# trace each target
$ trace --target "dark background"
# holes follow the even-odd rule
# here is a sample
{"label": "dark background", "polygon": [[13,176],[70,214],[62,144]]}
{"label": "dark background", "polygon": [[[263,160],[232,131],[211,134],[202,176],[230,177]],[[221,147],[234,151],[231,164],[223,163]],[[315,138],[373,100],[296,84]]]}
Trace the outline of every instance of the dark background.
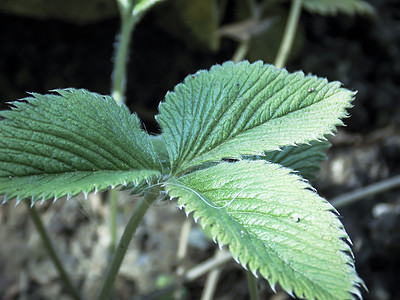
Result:
{"label": "dark background", "polygon": [[[352,117],[346,120],[347,127],[341,129],[332,141],[333,146],[328,152],[329,159],[324,165],[320,176],[314,183],[321,195],[329,199],[346,192],[400,174],[400,3],[394,0],[369,0],[376,10],[376,17],[336,15],[328,18],[303,12],[301,22],[304,32],[304,41],[286,66],[289,71],[299,70],[342,82],[346,88],[359,91],[351,112]],[[70,87],[81,88],[104,94],[110,93],[110,75],[112,70],[113,45],[119,26],[115,8],[115,13],[81,24],[50,17],[40,19],[7,11],[0,12],[0,109],[7,109],[6,103],[27,96],[26,92],[46,93],[50,89]],[[135,30],[131,47],[131,57],[128,69],[127,104],[132,111],[137,111],[150,133],[158,133],[158,128],[152,116],[157,113],[157,106],[167,91],[171,90],[189,74],[230,59],[237,44],[229,39],[222,40],[220,51],[213,52],[198,43],[190,44],[171,33],[171,27],[158,21],[163,9],[163,3],[145,16]],[[364,294],[365,299],[400,299],[398,285],[400,281],[400,189],[394,189],[339,209],[342,215],[342,220],[353,241],[358,271],[371,292]],[[231,282],[233,275],[224,273],[220,286],[219,300],[229,296],[229,289],[224,288],[224,282]],[[12,285],[10,279],[0,275],[0,294]],[[201,286],[200,282],[189,286],[192,297]],[[7,261],[0,253],[0,274]],[[0,213],[0,230],[5,230],[5,222]],[[229,23],[231,8],[223,21]],[[234,275],[240,272],[232,266]],[[244,290],[243,299],[247,297]]]}

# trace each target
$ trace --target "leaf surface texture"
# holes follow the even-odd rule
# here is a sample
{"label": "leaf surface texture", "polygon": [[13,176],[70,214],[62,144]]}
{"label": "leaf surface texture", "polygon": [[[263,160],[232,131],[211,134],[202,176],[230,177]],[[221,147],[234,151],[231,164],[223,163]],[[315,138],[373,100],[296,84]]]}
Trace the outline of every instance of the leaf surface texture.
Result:
{"label": "leaf surface texture", "polygon": [[174,91],[166,95],[165,102],[160,104],[157,119],[163,131],[162,135],[167,145],[173,173],[178,173],[208,161],[217,161],[223,158],[239,158],[243,155],[258,155],[266,151],[273,151],[285,146],[307,143],[312,140],[323,139],[335,131],[336,126],[342,125],[341,118],[347,117],[346,108],[350,108],[354,93],[340,87],[340,82],[328,83],[326,79],[305,75],[301,72],[290,74],[285,70],[258,62],[251,64],[245,61],[237,64],[230,62],[214,66],[208,71],[200,71],[193,75],[188,76],[182,84],[177,85]]}
{"label": "leaf surface texture", "polygon": [[302,177],[308,180],[314,179],[317,175],[321,168],[321,162],[326,160],[325,150],[330,147],[330,143],[326,141],[313,141],[309,143],[297,146],[287,146],[279,150],[267,152],[260,156],[246,157],[248,159],[260,159],[279,164],[285,167],[293,170]]}
{"label": "leaf surface texture", "polygon": [[301,298],[314,299],[354,299],[353,294],[359,294],[358,286],[362,283],[355,270],[348,237],[330,204],[311,190],[309,185],[291,171],[278,165],[262,161],[241,161],[234,163],[224,162],[210,168],[190,173],[177,180],[166,181],[166,190],[172,198],[178,198],[178,205],[185,208],[187,214],[193,212],[193,217],[209,230],[220,246],[228,244],[233,257],[244,267],[249,269],[254,273],[259,272],[274,287],[278,282],[284,290]]}
{"label": "leaf surface texture", "polygon": [[0,194],[5,194],[6,198],[18,197],[16,199],[30,198],[34,201],[76,194],[82,191],[86,192],[118,185],[136,183],[159,175],[161,164],[148,136],[140,127],[140,122],[136,115],[132,115],[124,105],[119,105],[110,97],[88,92],[84,90],[68,89],[70,90],[57,90],[58,95],[51,94],[47,95],[33,94],[23,102],[14,102],[11,110],[0,112],[0,117],[4,118],[0,123]]}

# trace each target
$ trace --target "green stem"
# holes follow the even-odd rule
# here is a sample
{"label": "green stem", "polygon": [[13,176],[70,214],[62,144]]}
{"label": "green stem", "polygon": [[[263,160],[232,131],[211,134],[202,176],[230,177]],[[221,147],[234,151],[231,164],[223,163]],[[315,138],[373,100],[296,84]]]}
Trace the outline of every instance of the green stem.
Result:
{"label": "green stem", "polygon": [[44,225],[40,217],[38,212],[34,206],[31,207],[29,201],[24,201],[27,205],[29,214],[42,240],[43,244],[47,251],[51,259],[59,274],[61,280],[70,294],[75,300],[79,300],[81,299],[78,293],[74,287],[69,276],[63,266],[52,243]]}
{"label": "green stem", "polygon": [[[214,295],[222,269],[223,268],[216,268],[214,269],[208,273],[204,287],[201,297],[201,300],[210,300],[214,299]],[[217,248],[214,255],[217,259],[224,256],[224,252]]]}
{"label": "green stem", "polygon": [[249,42],[248,40],[246,41],[242,41],[238,47],[237,48],[232,58],[232,61],[237,62],[243,61],[242,60],[246,57],[249,47]]}
{"label": "green stem", "polygon": [[109,220],[110,238],[109,251],[112,258],[112,256],[115,251],[115,249],[117,241],[117,220],[118,204],[119,194],[117,190],[113,189],[109,191],[109,197],[110,213]]}
{"label": "green stem", "polygon": [[330,201],[332,205],[336,208],[340,208],[346,205],[351,204],[361,199],[363,199],[391,189],[400,187],[400,175],[393,177],[370,185],[356,190],[339,196],[335,198]]}
{"label": "green stem", "polygon": [[159,195],[160,187],[156,186],[146,192],[145,196],[141,199],[129,221],[125,229],[118,245],[116,249],[115,254],[112,261],[108,271],[103,285],[99,295],[98,300],[107,300],[113,286],[120,267],[128,248],[130,242],[139,224],[147,210],[156,200]]}
{"label": "green stem", "polygon": [[[118,235],[118,217],[117,219],[118,213],[118,207],[119,197],[120,193],[115,189],[111,189],[109,192],[109,205],[110,209],[109,214],[109,221],[110,241],[108,250],[108,254],[106,259],[107,263],[107,267],[108,266],[110,265],[115,254],[116,247]],[[110,299],[114,299],[114,291],[113,288],[110,292]]]}
{"label": "green stem", "polygon": [[[125,10],[121,7],[121,29],[116,46],[116,52],[114,68],[112,76],[112,83],[111,94],[117,103],[124,103],[125,101],[126,68],[128,60],[128,52],[133,29],[138,17],[132,16],[133,3],[129,8]],[[109,259],[111,260],[114,254],[117,241],[117,218],[119,195],[118,190],[110,190],[109,195],[110,214],[109,219],[110,240],[109,251]]]}
{"label": "green stem", "polygon": [[285,66],[288,57],[292,47],[295,34],[299,20],[302,8],[302,0],[293,0],[292,3],[285,31],[278,53],[274,64],[277,68],[281,68]]}
{"label": "green stem", "polygon": [[124,15],[122,11],[121,22],[121,31],[118,37],[116,52],[115,62],[112,77],[112,85],[111,94],[117,103],[125,103],[126,73],[126,68],[128,60],[128,52],[131,38],[134,27],[136,23],[136,18],[131,15],[130,16]]}
{"label": "green stem", "polygon": [[247,281],[249,290],[250,298],[252,300],[259,300],[259,294],[257,284],[257,280],[255,276],[249,271],[246,272],[247,276]]}

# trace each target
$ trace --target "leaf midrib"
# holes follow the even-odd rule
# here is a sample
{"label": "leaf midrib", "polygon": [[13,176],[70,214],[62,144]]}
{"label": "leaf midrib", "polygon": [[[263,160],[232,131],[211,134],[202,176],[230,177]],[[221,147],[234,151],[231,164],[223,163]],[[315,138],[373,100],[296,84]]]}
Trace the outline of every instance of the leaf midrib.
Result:
{"label": "leaf midrib", "polygon": [[[272,248],[267,246],[264,242],[252,233],[247,230],[241,223],[232,216],[225,209],[224,211],[227,216],[247,232],[250,238],[254,238],[257,240],[257,244],[261,244],[261,247],[264,248],[266,254],[269,256],[274,255],[280,262],[285,262],[285,266],[290,268],[293,272],[302,276],[305,280],[309,281],[311,286],[316,283],[310,278],[299,271],[295,267],[288,263],[279,254],[276,250]],[[251,253],[259,253],[255,246],[252,242],[250,245],[252,249]],[[324,287],[319,284],[317,284],[320,288],[320,290],[332,296],[334,296],[327,291]],[[224,224],[232,228],[230,232],[236,232],[234,224],[230,226],[229,222]],[[264,262],[264,266],[270,263],[265,261],[263,256],[258,255],[259,259]],[[237,239],[237,244],[239,245],[239,249],[245,246]],[[221,234],[220,230],[217,234],[217,236]],[[240,255],[239,253],[238,259],[240,259]],[[235,238],[236,236],[234,233],[233,235]],[[270,261],[274,261],[272,258]],[[214,222],[214,224],[219,224],[217,223]],[[221,225],[222,228],[225,227]],[[207,213],[204,214],[208,215]],[[332,298],[335,299],[335,297]]]}
{"label": "leaf midrib", "polygon": [[[280,118],[287,117],[292,113],[296,113],[303,110],[308,108],[326,99],[326,95],[330,92],[332,87],[330,86],[324,93],[323,95],[319,96],[320,100],[304,106],[300,109],[296,109],[289,112],[283,115],[277,117],[273,116],[267,120],[262,123],[259,123],[252,126],[248,126],[245,130],[237,134],[229,136],[229,138],[220,141],[214,144],[211,150],[215,150],[220,146],[228,142],[233,140],[238,137],[253,129],[263,125],[273,120],[279,120]],[[190,160],[186,161],[185,160],[189,153],[196,153],[196,151],[204,145],[205,140],[207,140],[216,124],[215,122],[209,122],[209,125],[205,133],[200,141],[198,139],[196,148],[190,152],[188,151],[186,155],[181,159],[179,164],[174,168],[180,173],[184,172],[187,168],[196,164],[192,163],[200,160],[210,152],[209,150],[191,158]],[[225,114],[230,107],[228,106],[218,115],[220,116]],[[283,84],[278,91],[274,91],[275,94],[279,92],[286,87]],[[269,84],[277,80],[279,76],[276,76]],[[261,93],[265,88],[258,91],[257,95]],[[238,97],[242,95],[242,94],[236,97],[233,101],[237,101]],[[297,92],[295,89],[290,96],[291,96]],[[246,104],[247,108],[250,105],[251,101]],[[261,108],[260,106],[254,110],[254,112]],[[303,101],[308,97],[304,96],[302,100]],[[215,119],[216,120],[220,119],[217,116]],[[245,91],[247,92],[251,87],[250,87]],[[294,78],[292,80],[296,79],[298,78]],[[300,78],[297,80],[302,80]],[[257,79],[257,81],[262,79]],[[279,104],[282,105],[282,103]]]}
{"label": "leaf midrib", "polygon": [[[89,159],[90,156],[94,155],[88,155],[88,157],[82,156],[84,152],[85,153],[89,154],[90,152],[97,156],[101,157],[112,165],[116,163],[111,161],[110,161],[109,157],[105,157],[102,153],[95,151],[95,149],[101,149],[105,152],[109,154],[113,158],[118,161],[123,163],[130,167],[133,167],[126,162],[118,158],[111,153],[106,149],[97,147],[89,148],[83,146],[70,139],[65,136],[61,136],[54,133],[49,133],[44,131],[40,131],[36,129],[27,129],[14,126],[8,126],[29,133],[35,132],[40,134],[66,141],[74,145],[79,149],[83,149],[83,153],[79,154],[78,152],[72,151],[72,149],[61,148],[55,145],[48,143],[44,141],[39,142],[31,139],[19,137],[14,137],[17,139],[29,142],[36,144],[48,146],[50,148],[60,149],[62,153],[63,152],[67,152],[78,158],[80,158],[89,163],[94,165],[98,168],[101,169],[98,163],[98,159],[92,157]],[[29,153],[33,155],[39,156],[56,160],[66,164],[68,164],[64,162],[59,160],[58,158],[45,156],[43,153],[37,153],[28,151],[27,149],[13,148],[13,150],[17,151],[22,154],[23,153]],[[94,146],[96,145],[93,141],[80,137],[84,142],[90,142]],[[7,149],[11,149],[8,145]],[[68,165],[72,167],[69,163]]]}
{"label": "leaf midrib", "polygon": [[[126,157],[118,157],[108,150],[111,146],[110,142],[105,138],[103,142],[109,145],[106,147],[97,147],[98,143],[86,136],[82,136],[73,131],[70,131],[58,124],[43,122],[42,120],[34,119],[32,121],[50,126],[50,129],[54,129],[53,133],[49,131],[47,126],[23,128],[17,126],[11,123],[5,125],[10,128],[23,131],[29,134],[30,133],[35,132],[41,135],[44,135],[61,140],[65,140],[78,148],[82,149],[82,153],[92,152],[96,156],[100,156],[111,164],[115,164],[116,161],[121,162],[130,167],[133,167],[129,161],[127,156],[128,156],[142,167],[146,167],[127,153],[119,145],[115,144],[122,152],[128,154]],[[71,149],[60,148],[54,145],[40,141],[30,140],[26,138],[14,137],[15,138],[60,149],[63,151],[70,153],[87,161],[94,165],[98,166],[96,162],[89,159],[76,152]],[[78,139],[83,145],[89,143],[90,147],[86,147],[77,142]],[[108,158],[100,152],[103,151],[108,154]],[[62,131],[69,133],[66,135],[62,135]],[[29,121],[33,119],[23,118]],[[73,134],[73,138],[71,138],[70,134]],[[110,161],[111,157],[115,161]]]}
{"label": "leaf midrib", "polygon": [[[190,148],[185,145],[187,150],[181,157],[182,157],[180,161],[184,163],[185,160],[189,154],[196,153],[203,145],[205,141],[209,138],[210,134],[215,126],[219,121],[220,117],[226,114],[230,107],[229,103],[227,103],[226,107],[222,109],[218,116],[215,117],[216,122],[207,122],[205,128],[205,132],[202,137],[200,141],[197,141],[196,147]],[[222,92],[226,90],[226,86],[231,85],[231,82],[227,81],[224,86],[220,87],[219,93],[216,99],[220,99],[219,98]],[[239,94],[231,101],[232,103],[236,101],[240,95],[245,94],[253,86],[249,86],[243,93]],[[243,85],[251,78],[250,74],[246,79]],[[248,103],[244,106],[248,106],[251,101],[252,100],[248,100]],[[202,91],[204,85],[203,81],[201,85]],[[260,79],[259,77],[255,82],[256,84]],[[175,169],[179,169],[180,163]],[[251,70],[252,74],[256,70]],[[212,91],[211,87],[208,91]],[[192,127],[195,125],[193,121]],[[191,93],[193,90],[191,86]],[[206,96],[201,98],[207,98]],[[189,161],[193,161],[193,157],[192,159]]]}
{"label": "leaf midrib", "polygon": [[[107,143],[107,149],[101,148],[118,161],[122,162],[128,166],[132,167],[131,162],[133,161],[138,165],[134,167],[148,168],[148,165],[143,165],[142,161],[145,161],[151,157],[141,155],[141,159],[137,159],[131,155],[132,151],[129,142],[132,140],[130,136],[126,136],[127,130],[122,130],[119,126],[126,128],[126,122],[135,127],[138,120],[133,117],[128,111],[122,108],[108,107],[107,104],[114,105],[114,101],[106,97],[96,98],[100,106],[106,110],[102,110],[92,102],[85,103],[91,108],[85,110],[79,101],[75,101],[73,94],[67,96],[63,94],[54,99],[48,99],[50,103],[56,105],[58,109],[53,111],[51,107],[41,106],[41,111],[37,110],[38,105],[33,105],[33,102],[24,103],[28,108],[18,108],[20,113],[24,112],[23,118],[26,120],[46,124],[53,128],[55,124],[62,132],[67,130],[59,123],[44,122],[41,117],[42,110],[54,116],[60,116],[65,117],[58,108],[68,109],[69,117],[64,122],[69,120],[73,122],[76,130],[80,125],[98,134],[97,125],[102,127],[108,133],[107,136],[111,139],[115,136],[122,135],[126,140],[117,139],[117,143],[111,143],[102,133],[103,143]],[[89,138],[89,136],[82,137],[78,133],[74,131],[75,137],[80,137],[85,141],[87,140],[94,144],[90,151],[101,156],[110,162],[110,159],[92,149],[97,149],[97,142]],[[114,114],[122,122],[118,123],[115,118],[107,119],[107,116],[104,116],[104,112]],[[140,149],[139,153],[146,153],[147,149],[143,147],[142,142],[133,144]],[[141,129],[138,128],[139,132],[131,131],[135,138],[140,138]],[[90,111],[100,112],[101,119],[88,112]],[[43,100],[35,98],[30,98],[42,105]],[[108,149],[115,149],[118,155],[117,156],[110,152]],[[33,116],[25,113],[30,109],[34,112]],[[78,111],[69,108],[70,105],[75,106],[79,109]],[[72,104],[68,104],[68,96],[72,97]],[[152,164],[156,163],[151,156]],[[65,139],[72,143],[75,143],[69,139]],[[118,133],[114,131],[118,128]],[[45,97],[48,95],[40,95]],[[33,108],[29,108],[31,104]]]}
{"label": "leaf midrib", "polygon": [[[98,134],[97,124],[107,131],[110,134],[107,136],[112,137],[117,136],[116,132],[111,128],[115,128],[106,121],[107,126],[103,126],[103,124],[99,119],[94,117],[92,114],[81,111],[86,118],[82,118],[75,110],[69,110],[70,116],[68,119],[74,122],[74,126],[78,126],[82,124],[94,132]],[[103,150],[108,153],[113,157],[117,157],[108,150],[117,146],[117,152],[120,156],[116,160],[122,161],[129,166],[131,164],[125,161],[125,156],[129,155],[138,165],[142,167],[146,167],[138,160],[133,157],[128,150],[129,146],[125,143],[120,145],[121,140],[118,140],[118,143],[111,143],[102,133],[101,137],[103,137],[103,143],[107,143],[107,149],[101,148]],[[33,120],[39,123],[47,124],[50,128],[55,125],[63,131],[73,132],[75,137],[79,137],[84,140],[88,140],[94,145],[94,149],[98,149],[96,141],[89,138],[89,136],[82,137],[77,132],[68,130],[63,127],[58,123],[45,122],[40,119],[40,111],[34,110],[36,118],[32,118],[32,116],[24,116],[24,118],[28,120]],[[45,106],[41,109],[54,115],[56,111],[50,110]],[[132,139],[123,133],[126,141],[130,141]],[[68,98],[63,98],[59,101],[65,107],[63,100]],[[92,109],[97,111],[98,107],[91,105]],[[119,117],[120,112],[112,111]],[[112,121],[115,125],[114,119],[109,120],[105,119],[108,121]],[[91,148],[91,152],[98,153],[92,149]],[[92,121],[87,122],[88,118]],[[142,147],[139,149],[143,151]],[[68,141],[72,142],[69,138]],[[123,121],[120,125],[123,125]],[[119,126],[115,126],[116,129]],[[52,133],[46,133],[50,135]],[[121,160],[121,156],[124,158]]]}

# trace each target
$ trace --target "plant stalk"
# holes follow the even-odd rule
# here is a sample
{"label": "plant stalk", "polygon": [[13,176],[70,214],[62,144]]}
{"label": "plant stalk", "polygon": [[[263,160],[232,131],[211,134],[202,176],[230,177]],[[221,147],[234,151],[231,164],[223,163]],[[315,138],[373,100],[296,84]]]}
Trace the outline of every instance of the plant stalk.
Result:
{"label": "plant stalk", "polygon": [[247,282],[249,290],[250,298],[252,300],[259,300],[259,294],[257,284],[257,279],[249,270],[246,272],[247,276]]}
{"label": "plant stalk", "polygon": [[97,299],[100,300],[107,300],[112,289],[120,267],[127,251],[131,240],[138,226],[144,215],[148,209],[156,200],[159,194],[160,188],[159,186],[155,186],[148,190],[143,198],[139,202],[124,231],[116,250],[105,279],[104,283]]}
{"label": "plant stalk", "polygon": [[232,60],[234,63],[239,62],[245,59],[249,49],[249,40],[244,41],[240,42],[240,44],[233,55]]}
{"label": "plant stalk", "polygon": [[81,298],[73,285],[71,280],[63,266],[60,259],[57,254],[57,253],[44,225],[36,208],[30,205],[29,201],[24,201],[28,207],[28,212],[42,240],[43,244],[47,251],[51,259],[59,274],[61,280],[65,286],[72,298],[76,300],[81,300]]}
{"label": "plant stalk", "polygon": [[113,189],[109,191],[110,212],[109,213],[109,223],[110,237],[109,252],[110,260],[115,252],[115,248],[117,243],[117,216],[118,210],[119,192],[115,189]]}
{"label": "plant stalk", "polygon": [[[132,15],[133,3],[129,8],[125,9],[121,6],[120,8],[121,20],[121,31],[117,38],[116,47],[116,52],[112,77],[111,95],[118,104],[125,103],[126,77],[126,67],[127,67],[129,47],[134,26],[137,22],[137,17]],[[117,218],[119,195],[118,190],[112,189],[109,193],[109,203],[110,207],[109,224],[110,235],[109,256],[110,260],[112,259],[115,249],[117,241]]]}
{"label": "plant stalk", "polygon": [[[214,299],[214,296],[215,292],[222,269],[221,267],[214,269],[208,273],[202,294],[201,296],[201,300],[210,300]],[[217,248],[214,255],[216,258],[220,258],[224,256],[224,252]]]}
{"label": "plant stalk", "polygon": [[126,77],[126,69],[129,56],[128,53],[131,40],[132,33],[134,29],[134,25],[137,23],[136,17],[132,16],[133,15],[128,16],[121,11],[121,31],[117,38],[116,47],[116,54],[113,73],[112,76],[112,82],[111,95],[117,103],[125,103]]}
{"label": "plant stalk", "polygon": [[302,0],[292,0],[292,4],[290,10],[288,19],[283,38],[274,64],[277,68],[281,68],[285,66],[293,44],[294,38],[299,20],[302,8]]}
{"label": "plant stalk", "polygon": [[335,208],[339,208],[353,203],[359,200],[388,190],[393,188],[400,187],[400,174],[391,178],[370,185],[359,189],[339,196],[335,198],[330,201]]}

